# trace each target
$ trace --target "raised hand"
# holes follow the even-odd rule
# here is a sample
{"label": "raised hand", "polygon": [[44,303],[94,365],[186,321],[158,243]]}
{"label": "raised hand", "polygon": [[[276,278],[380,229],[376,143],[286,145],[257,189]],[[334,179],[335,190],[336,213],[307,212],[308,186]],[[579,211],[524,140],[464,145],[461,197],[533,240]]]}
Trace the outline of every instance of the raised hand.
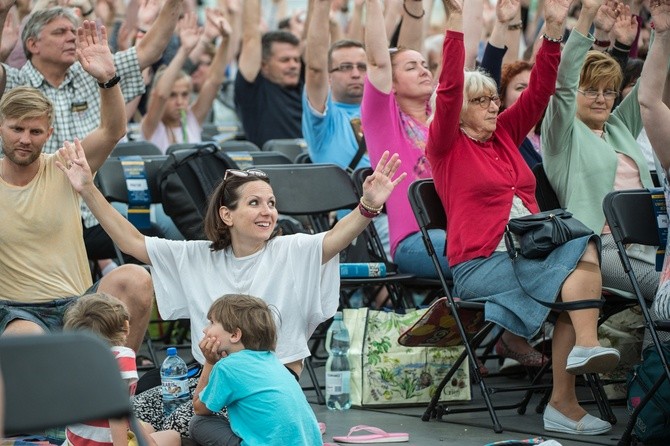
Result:
{"label": "raised hand", "polygon": [[582,10],[586,10],[584,9],[596,11],[605,3],[605,0],[581,0],[582,6]]}
{"label": "raised hand", "polygon": [[75,139],[73,144],[65,140],[63,147],[58,150],[58,155],[63,162],[56,160],[56,166],[65,173],[73,187],[79,194],[88,186],[92,184],[93,180],[93,176],[83,149],[79,140]]}
{"label": "raised hand", "polygon": [[464,0],[442,0],[443,5],[447,15],[454,13],[462,14],[463,10],[463,8]]}
{"label": "raised hand", "polygon": [[547,23],[563,24],[567,16],[572,0],[545,0],[544,7],[544,18]]}
{"label": "raised hand", "polygon": [[507,23],[516,17],[520,9],[520,0],[499,0],[496,6],[496,12],[497,20],[501,23]]}
{"label": "raised hand", "polygon": [[180,21],[178,25],[180,42],[183,49],[188,53],[196,46],[200,38],[202,30],[198,25],[195,14],[191,13],[186,13]]}
{"label": "raised hand", "polygon": [[108,45],[107,34],[105,26],[99,26],[100,35],[99,37],[95,21],[84,21],[81,26],[77,29],[77,55],[78,59],[85,71],[102,83],[109,81],[116,73],[113,56]]}
{"label": "raised hand", "polygon": [[146,32],[148,30],[157,18],[160,11],[161,7],[159,0],[141,0],[137,14],[137,19],[138,27]]}
{"label": "raised hand", "polygon": [[615,0],[608,0],[599,8],[594,20],[594,26],[606,33],[610,32],[614,26],[618,17],[620,14],[622,5]]}
{"label": "raised hand", "polygon": [[627,5],[623,5],[613,27],[611,32],[614,39],[617,41],[626,45],[631,45],[635,39],[637,34],[638,24],[636,17],[632,15],[630,7]]}
{"label": "raised hand", "polygon": [[225,16],[221,10],[216,8],[207,7],[205,10],[205,22],[203,35],[207,39],[208,43],[212,41],[221,34],[221,22],[225,20]]}
{"label": "raised hand", "polygon": [[19,25],[17,16],[15,10],[11,10],[7,16],[2,33],[2,41],[0,47],[0,53],[3,57],[3,60],[11,53],[19,39]]}
{"label": "raised hand", "polygon": [[385,150],[372,175],[367,177],[363,185],[363,195],[362,199],[370,206],[376,208],[380,208],[386,201],[395,187],[407,176],[407,173],[403,173],[394,180],[393,179],[401,163],[398,154],[394,154],[390,156],[389,152]]}
{"label": "raised hand", "polygon": [[670,0],[651,0],[650,5],[650,12],[651,12],[654,25],[654,28],[657,33],[661,33],[670,30]]}

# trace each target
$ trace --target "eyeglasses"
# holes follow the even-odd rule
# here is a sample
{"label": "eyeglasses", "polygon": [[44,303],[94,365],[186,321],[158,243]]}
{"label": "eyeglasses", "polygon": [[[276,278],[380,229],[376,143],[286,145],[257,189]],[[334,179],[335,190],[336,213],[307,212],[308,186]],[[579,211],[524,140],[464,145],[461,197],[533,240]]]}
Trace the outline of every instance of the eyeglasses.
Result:
{"label": "eyeglasses", "polygon": [[336,67],[330,70],[330,74],[331,73],[338,71],[345,73],[349,73],[349,72],[353,71],[354,67],[358,69],[359,72],[366,72],[367,68],[367,63],[360,62],[355,64],[351,63],[343,63]]}
{"label": "eyeglasses", "polygon": [[261,170],[252,168],[252,169],[241,170],[235,169],[227,169],[224,174],[223,181],[227,181],[231,176],[242,177],[248,177],[252,176],[262,178],[268,178],[267,174]]}
{"label": "eyeglasses", "polygon": [[602,93],[604,99],[611,100],[615,99],[620,94],[616,91],[612,90],[606,90],[602,91],[589,89],[590,90],[582,90],[578,89],[577,91],[586,97],[587,99],[594,100]]}
{"label": "eyeglasses", "polygon": [[491,96],[482,96],[474,98],[469,100],[470,103],[478,103],[481,108],[488,109],[491,103],[494,102],[499,108],[501,104],[501,98],[497,95],[493,95]]}

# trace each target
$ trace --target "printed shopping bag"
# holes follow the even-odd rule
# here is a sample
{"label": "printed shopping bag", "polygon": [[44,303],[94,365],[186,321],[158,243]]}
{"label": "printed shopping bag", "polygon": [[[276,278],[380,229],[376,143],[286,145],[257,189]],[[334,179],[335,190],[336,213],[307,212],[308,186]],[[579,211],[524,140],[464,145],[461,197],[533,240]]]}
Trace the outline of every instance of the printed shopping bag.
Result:
{"label": "printed shopping bag", "polygon": [[[437,386],[463,350],[463,346],[441,347],[411,347],[401,346],[398,342],[398,337],[415,323],[426,313],[426,309],[410,311],[405,314],[361,308],[344,310],[344,321],[350,333],[351,345],[349,352],[349,359],[351,367],[351,400],[353,406],[394,406],[427,404],[435,394]],[[470,399],[469,371],[468,362],[464,362],[444,389],[440,401],[466,401]]]}

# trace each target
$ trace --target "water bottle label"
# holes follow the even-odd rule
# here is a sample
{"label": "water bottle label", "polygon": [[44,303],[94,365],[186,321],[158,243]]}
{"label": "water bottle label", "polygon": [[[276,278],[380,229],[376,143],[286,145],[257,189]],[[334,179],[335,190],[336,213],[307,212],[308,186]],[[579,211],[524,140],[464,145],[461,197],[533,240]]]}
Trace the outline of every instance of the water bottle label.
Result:
{"label": "water bottle label", "polygon": [[326,372],[326,395],[333,395],[350,394],[350,371],[332,371],[330,372]]}
{"label": "water bottle label", "polygon": [[163,378],[162,383],[162,394],[164,398],[178,398],[188,396],[189,392],[188,381],[184,375],[183,377],[173,378]]}

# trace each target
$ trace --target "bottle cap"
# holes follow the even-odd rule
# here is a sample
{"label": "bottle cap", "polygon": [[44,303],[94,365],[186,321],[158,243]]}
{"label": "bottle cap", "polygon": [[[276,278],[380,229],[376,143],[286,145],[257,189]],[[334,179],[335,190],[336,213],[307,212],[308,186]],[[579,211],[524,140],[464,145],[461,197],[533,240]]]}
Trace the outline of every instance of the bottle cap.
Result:
{"label": "bottle cap", "polygon": [[167,356],[176,356],[177,352],[177,351],[176,347],[170,347],[168,348],[167,349]]}

